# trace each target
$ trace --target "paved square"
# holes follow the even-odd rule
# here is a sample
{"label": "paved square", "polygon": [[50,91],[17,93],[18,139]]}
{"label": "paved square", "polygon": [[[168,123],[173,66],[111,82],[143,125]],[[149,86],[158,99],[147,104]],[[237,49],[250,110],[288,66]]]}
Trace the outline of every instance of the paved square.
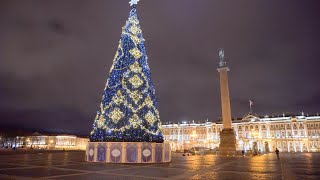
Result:
{"label": "paved square", "polygon": [[182,179],[198,180],[213,179],[286,179],[290,180],[295,179],[320,179],[320,153],[308,153],[282,154],[279,161],[274,154],[270,154],[252,157],[222,157],[213,155],[197,156],[183,156],[180,154],[173,154],[172,163],[164,164],[147,164],[141,165],[88,163],[84,161],[84,152],[46,152],[48,153],[12,154],[0,154],[0,179],[124,179]]}

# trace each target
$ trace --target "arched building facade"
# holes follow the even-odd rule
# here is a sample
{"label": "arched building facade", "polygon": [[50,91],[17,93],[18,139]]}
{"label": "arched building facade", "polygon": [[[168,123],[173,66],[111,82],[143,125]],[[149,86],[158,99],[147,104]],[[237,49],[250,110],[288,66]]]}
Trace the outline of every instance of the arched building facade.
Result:
{"label": "arched building facade", "polygon": [[[237,144],[237,150],[269,152],[273,152],[277,148],[282,152],[320,152],[320,116],[303,116],[264,117],[263,118],[250,114],[249,114],[240,120],[233,120],[232,128],[233,128],[236,134]],[[170,124],[162,125],[165,140],[170,142],[174,151],[178,151],[195,147],[206,147],[212,149],[219,148],[220,139],[219,135],[222,128],[222,122],[215,122],[197,123],[191,122],[193,123]]]}

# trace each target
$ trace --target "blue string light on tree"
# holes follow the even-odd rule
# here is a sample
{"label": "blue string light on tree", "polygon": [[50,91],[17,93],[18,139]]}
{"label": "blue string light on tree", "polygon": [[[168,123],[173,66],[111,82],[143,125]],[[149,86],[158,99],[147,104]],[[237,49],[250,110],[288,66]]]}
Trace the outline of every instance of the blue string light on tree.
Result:
{"label": "blue string light on tree", "polygon": [[131,9],[128,20],[122,30],[121,39],[109,73],[109,77],[106,84],[99,109],[96,116],[90,138],[90,142],[152,142],[163,143],[163,136],[161,130],[161,125],[154,87],[152,83],[150,69],[147,62],[146,50],[144,45],[144,41],[137,14],[136,6],[139,0],[130,0]]}

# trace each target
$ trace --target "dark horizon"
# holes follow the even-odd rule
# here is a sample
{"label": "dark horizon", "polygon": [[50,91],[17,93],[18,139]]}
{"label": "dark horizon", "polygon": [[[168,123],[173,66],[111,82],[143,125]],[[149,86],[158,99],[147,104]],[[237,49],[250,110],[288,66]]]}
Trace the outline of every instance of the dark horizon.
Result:
{"label": "dark horizon", "polygon": [[[302,113],[314,115],[320,112],[320,85],[318,81],[318,72],[320,52],[320,41],[319,2],[315,0],[308,1],[288,0],[279,2],[275,0],[269,1],[202,0],[196,3],[191,0],[175,0],[149,1],[141,0],[138,5],[138,14],[145,42],[150,67],[159,105],[160,116],[163,123],[170,122],[218,120],[221,115],[218,68],[218,48],[224,48],[227,62],[231,70],[229,74],[229,83],[231,99],[231,109],[233,117],[242,117],[249,112],[249,100],[254,101],[253,112],[260,115],[280,115],[284,112],[297,115]],[[129,0],[92,1],[88,0],[49,1],[31,0],[26,1],[4,0],[0,2],[0,126],[37,129],[58,129],[83,134],[90,133],[119,40],[122,26],[124,25],[130,11]]]}

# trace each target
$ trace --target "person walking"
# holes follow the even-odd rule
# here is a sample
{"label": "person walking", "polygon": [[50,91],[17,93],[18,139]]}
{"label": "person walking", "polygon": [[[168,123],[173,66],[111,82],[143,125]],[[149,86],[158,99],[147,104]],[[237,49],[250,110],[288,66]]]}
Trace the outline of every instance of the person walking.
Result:
{"label": "person walking", "polygon": [[275,150],[277,157],[277,159],[281,159],[279,157],[279,151],[276,147],[276,152]]}
{"label": "person walking", "polygon": [[242,157],[246,156],[245,155],[245,151],[243,149],[242,151]]}

